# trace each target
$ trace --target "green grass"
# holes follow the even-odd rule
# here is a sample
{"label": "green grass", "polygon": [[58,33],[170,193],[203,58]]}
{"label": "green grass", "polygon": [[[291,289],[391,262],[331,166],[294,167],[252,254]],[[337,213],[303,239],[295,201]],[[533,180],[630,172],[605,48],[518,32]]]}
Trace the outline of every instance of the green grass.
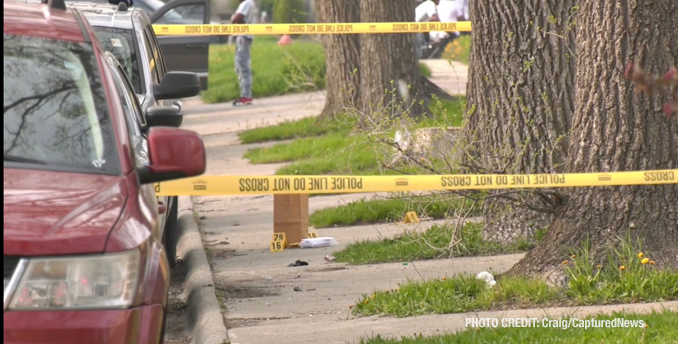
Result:
{"label": "green grass", "polygon": [[319,124],[317,123],[317,118],[313,117],[309,117],[300,120],[292,121],[287,121],[277,125],[253,129],[239,133],[239,137],[244,144],[256,143],[272,141],[276,141],[301,138],[319,136],[338,131],[346,131],[350,129],[353,122],[333,121],[325,121]]}
{"label": "green grass", "polygon": [[[386,146],[370,142],[365,135],[353,132],[354,121],[346,118],[334,121],[325,121],[317,126],[312,117],[300,120],[292,121],[273,126],[246,131],[240,134],[240,138],[246,143],[262,142],[297,138],[294,142],[278,144],[270,148],[261,148],[249,150],[244,157],[254,164],[289,162],[293,163],[276,171],[277,175],[311,175],[334,174],[376,175],[385,174],[395,174],[395,172],[386,172],[381,169],[379,161],[383,159],[388,150]],[[435,117],[419,122],[418,127],[435,126],[459,126],[463,119],[462,110],[465,105],[465,98],[460,100],[432,102],[431,110]]]}
{"label": "green grass", "polygon": [[[504,245],[482,239],[482,233],[483,223],[468,223],[455,235],[456,227],[445,225],[435,225],[423,232],[406,232],[395,237],[378,240],[365,240],[350,244],[344,249],[334,254],[338,261],[353,264],[368,264],[392,262],[406,262],[418,260],[432,259],[451,256],[477,256],[503,254],[527,251],[532,247],[531,241],[520,239],[514,243]],[[460,241],[453,248],[449,247],[453,237]],[[431,285],[445,286],[445,282],[435,281]],[[442,206],[444,210],[456,206],[452,205]],[[407,293],[402,295],[406,298],[410,297]],[[397,298],[398,301],[404,301]]]}
{"label": "green grass", "polygon": [[[255,38],[251,50],[251,65],[253,76],[253,97],[258,98],[293,93],[306,92],[324,89],[326,72],[324,51],[321,43],[313,40],[303,39],[296,39],[292,45],[284,46],[278,46],[276,36],[262,36]],[[203,101],[207,103],[227,102],[236,99],[240,96],[239,85],[234,68],[234,61],[235,45],[211,45],[209,59],[209,89],[201,94]],[[420,64],[420,69],[423,75],[430,76],[431,72],[425,65]]]}
{"label": "green grass", "polygon": [[421,75],[425,77],[430,77],[432,76],[432,72],[428,66],[422,63],[419,63],[419,67]]}
{"label": "green grass", "polygon": [[[312,41],[297,40],[290,46],[278,46],[276,41],[272,39],[262,39],[258,37],[254,40],[251,50],[251,64],[253,76],[253,94],[255,98],[323,89],[325,85],[325,60],[322,44]],[[210,103],[226,102],[238,98],[240,94],[238,80],[234,70],[234,61],[235,45],[214,45],[210,47],[209,84],[209,89],[201,94],[203,101]]]}
{"label": "green grass", "polygon": [[318,228],[330,227],[335,225],[344,226],[380,223],[388,222],[401,221],[406,213],[410,211],[414,211],[420,216],[426,216],[436,219],[441,219],[463,206],[463,201],[458,198],[425,196],[418,197],[406,197],[386,199],[368,200],[361,200],[335,207],[324,208],[313,213],[310,217],[310,224]]}
{"label": "green grass", "polygon": [[442,57],[447,60],[451,60],[461,62],[468,65],[470,56],[471,44],[472,40],[470,35],[463,35],[456,39],[452,42],[446,47]]}
{"label": "green grass", "polygon": [[[398,339],[384,338],[377,336],[360,340],[359,344],[465,344],[488,343],[516,344],[531,343],[590,344],[610,343],[625,344],[647,343],[678,344],[678,329],[676,322],[678,311],[672,310],[664,310],[649,314],[615,313],[608,315],[598,315],[576,320],[612,320],[616,318],[621,318],[632,321],[637,321],[636,326],[630,328],[620,327],[573,327],[564,329],[556,326],[524,327],[502,327],[494,328],[469,328],[458,333],[445,335],[405,337]],[[570,317],[564,317],[561,319],[569,321]],[[542,325],[541,319],[537,324]]]}
{"label": "green grass", "polygon": [[538,307],[669,301],[678,299],[678,271],[666,269],[662,270],[656,269],[649,258],[645,262],[639,256],[641,244],[631,245],[629,239],[607,258],[607,264],[597,265],[589,254],[588,242],[579,249],[574,250],[570,259],[563,261],[564,272],[568,279],[567,288],[551,287],[541,280],[518,277],[509,277],[499,278],[496,285],[490,288],[474,276],[460,275],[450,278],[411,281],[401,284],[397,290],[377,291],[370,295],[364,295],[352,310],[355,314],[367,316],[377,314],[390,315],[400,317],[440,313],[454,313],[498,309],[532,308]]}
{"label": "green grass", "polygon": [[461,97],[457,100],[433,100],[429,105],[429,109],[433,115],[432,118],[423,120],[419,127],[431,126],[458,127],[462,125],[463,121],[463,115],[466,108],[466,97]]}
{"label": "green grass", "polygon": [[361,135],[352,135],[347,131],[337,131],[322,136],[302,138],[289,143],[279,144],[269,148],[254,149],[247,152],[244,157],[256,164],[300,161],[299,163],[277,170],[277,174],[293,175],[303,174],[316,175],[333,173],[338,174],[349,174],[371,173],[378,169],[378,151],[382,148],[375,144],[366,143]]}

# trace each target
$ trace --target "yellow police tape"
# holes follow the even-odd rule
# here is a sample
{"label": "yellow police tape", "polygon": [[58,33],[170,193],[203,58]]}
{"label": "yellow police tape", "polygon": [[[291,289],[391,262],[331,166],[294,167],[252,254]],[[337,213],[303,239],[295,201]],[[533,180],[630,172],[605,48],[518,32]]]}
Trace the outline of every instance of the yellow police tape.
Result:
{"label": "yellow police tape", "polygon": [[402,22],[398,23],[325,23],[303,24],[276,24],[222,25],[167,25],[155,24],[153,28],[157,36],[225,35],[281,35],[288,34],[292,35],[311,34],[361,34],[372,33],[376,34],[391,33],[412,33],[438,31],[453,32],[471,32],[471,22],[453,22],[443,23],[439,22],[411,23]]}
{"label": "yellow police tape", "polygon": [[667,170],[600,173],[561,174],[505,175],[501,174],[471,175],[364,176],[203,176],[155,184],[157,196],[257,195],[268,194],[320,194],[423,191],[471,190],[548,188],[569,187],[589,187],[636,185],[678,184],[678,169]]}

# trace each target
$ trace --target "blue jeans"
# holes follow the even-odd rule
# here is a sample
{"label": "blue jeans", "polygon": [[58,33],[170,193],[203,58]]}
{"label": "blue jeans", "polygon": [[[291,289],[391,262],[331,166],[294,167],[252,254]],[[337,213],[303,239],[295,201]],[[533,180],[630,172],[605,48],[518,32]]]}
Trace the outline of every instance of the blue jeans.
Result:
{"label": "blue jeans", "polygon": [[236,39],[235,66],[235,71],[237,75],[240,87],[241,95],[242,98],[252,98],[252,81],[251,58],[250,50],[253,40],[239,35]]}

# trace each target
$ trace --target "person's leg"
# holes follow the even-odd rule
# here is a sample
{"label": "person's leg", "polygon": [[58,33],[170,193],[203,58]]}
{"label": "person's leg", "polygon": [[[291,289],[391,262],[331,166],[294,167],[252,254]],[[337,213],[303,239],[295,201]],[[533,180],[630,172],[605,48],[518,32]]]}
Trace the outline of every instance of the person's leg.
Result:
{"label": "person's leg", "polygon": [[243,98],[252,99],[252,81],[251,58],[251,50],[252,40],[245,38],[243,40],[244,42],[241,56],[243,60],[242,64],[243,80],[241,88],[241,95]]}
{"label": "person's leg", "polygon": [[251,60],[250,51],[252,40],[242,37],[237,37],[236,40],[235,66],[240,88],[240,99],[234,102],[234,105],[247,105],[251,103],[252,93],[252,83]]}
{"label": "person's leg", "polygon": [[416,52],[417,58],[421,59],[423,55],[423,48],[425,43],[424,40],[423,35],[420,33],[415,33],[416,48]]}
{"label": "person's leg", "polygon": [[[242,70],[240,67],[240,51],[242,50],[240,37],[236,36],[234,37],[235,43],[235,47],[234,62],[235,72],[240,86],[241,84],[242,86]],[[235,105],[235,103],[240,100],[238,98],[234,103]]]}

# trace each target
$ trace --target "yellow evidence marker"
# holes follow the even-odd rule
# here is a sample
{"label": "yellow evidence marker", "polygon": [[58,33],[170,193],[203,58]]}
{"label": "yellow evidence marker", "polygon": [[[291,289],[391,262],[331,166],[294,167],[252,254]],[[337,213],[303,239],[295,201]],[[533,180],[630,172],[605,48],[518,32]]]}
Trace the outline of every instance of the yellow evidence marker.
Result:
{"label": "yellow evidence marker", "polygon": [[421,222],[420,219],[416,213],[417,212],[407,212],[406,214],[403,222],[406,223],[419,223]]}
{"label": "yellow evidence marker", "polygon": [[273,239],[271,242],[271,252],[282,252],[287,245],[287,241],[285,233],[274,233],[273,235]]}

